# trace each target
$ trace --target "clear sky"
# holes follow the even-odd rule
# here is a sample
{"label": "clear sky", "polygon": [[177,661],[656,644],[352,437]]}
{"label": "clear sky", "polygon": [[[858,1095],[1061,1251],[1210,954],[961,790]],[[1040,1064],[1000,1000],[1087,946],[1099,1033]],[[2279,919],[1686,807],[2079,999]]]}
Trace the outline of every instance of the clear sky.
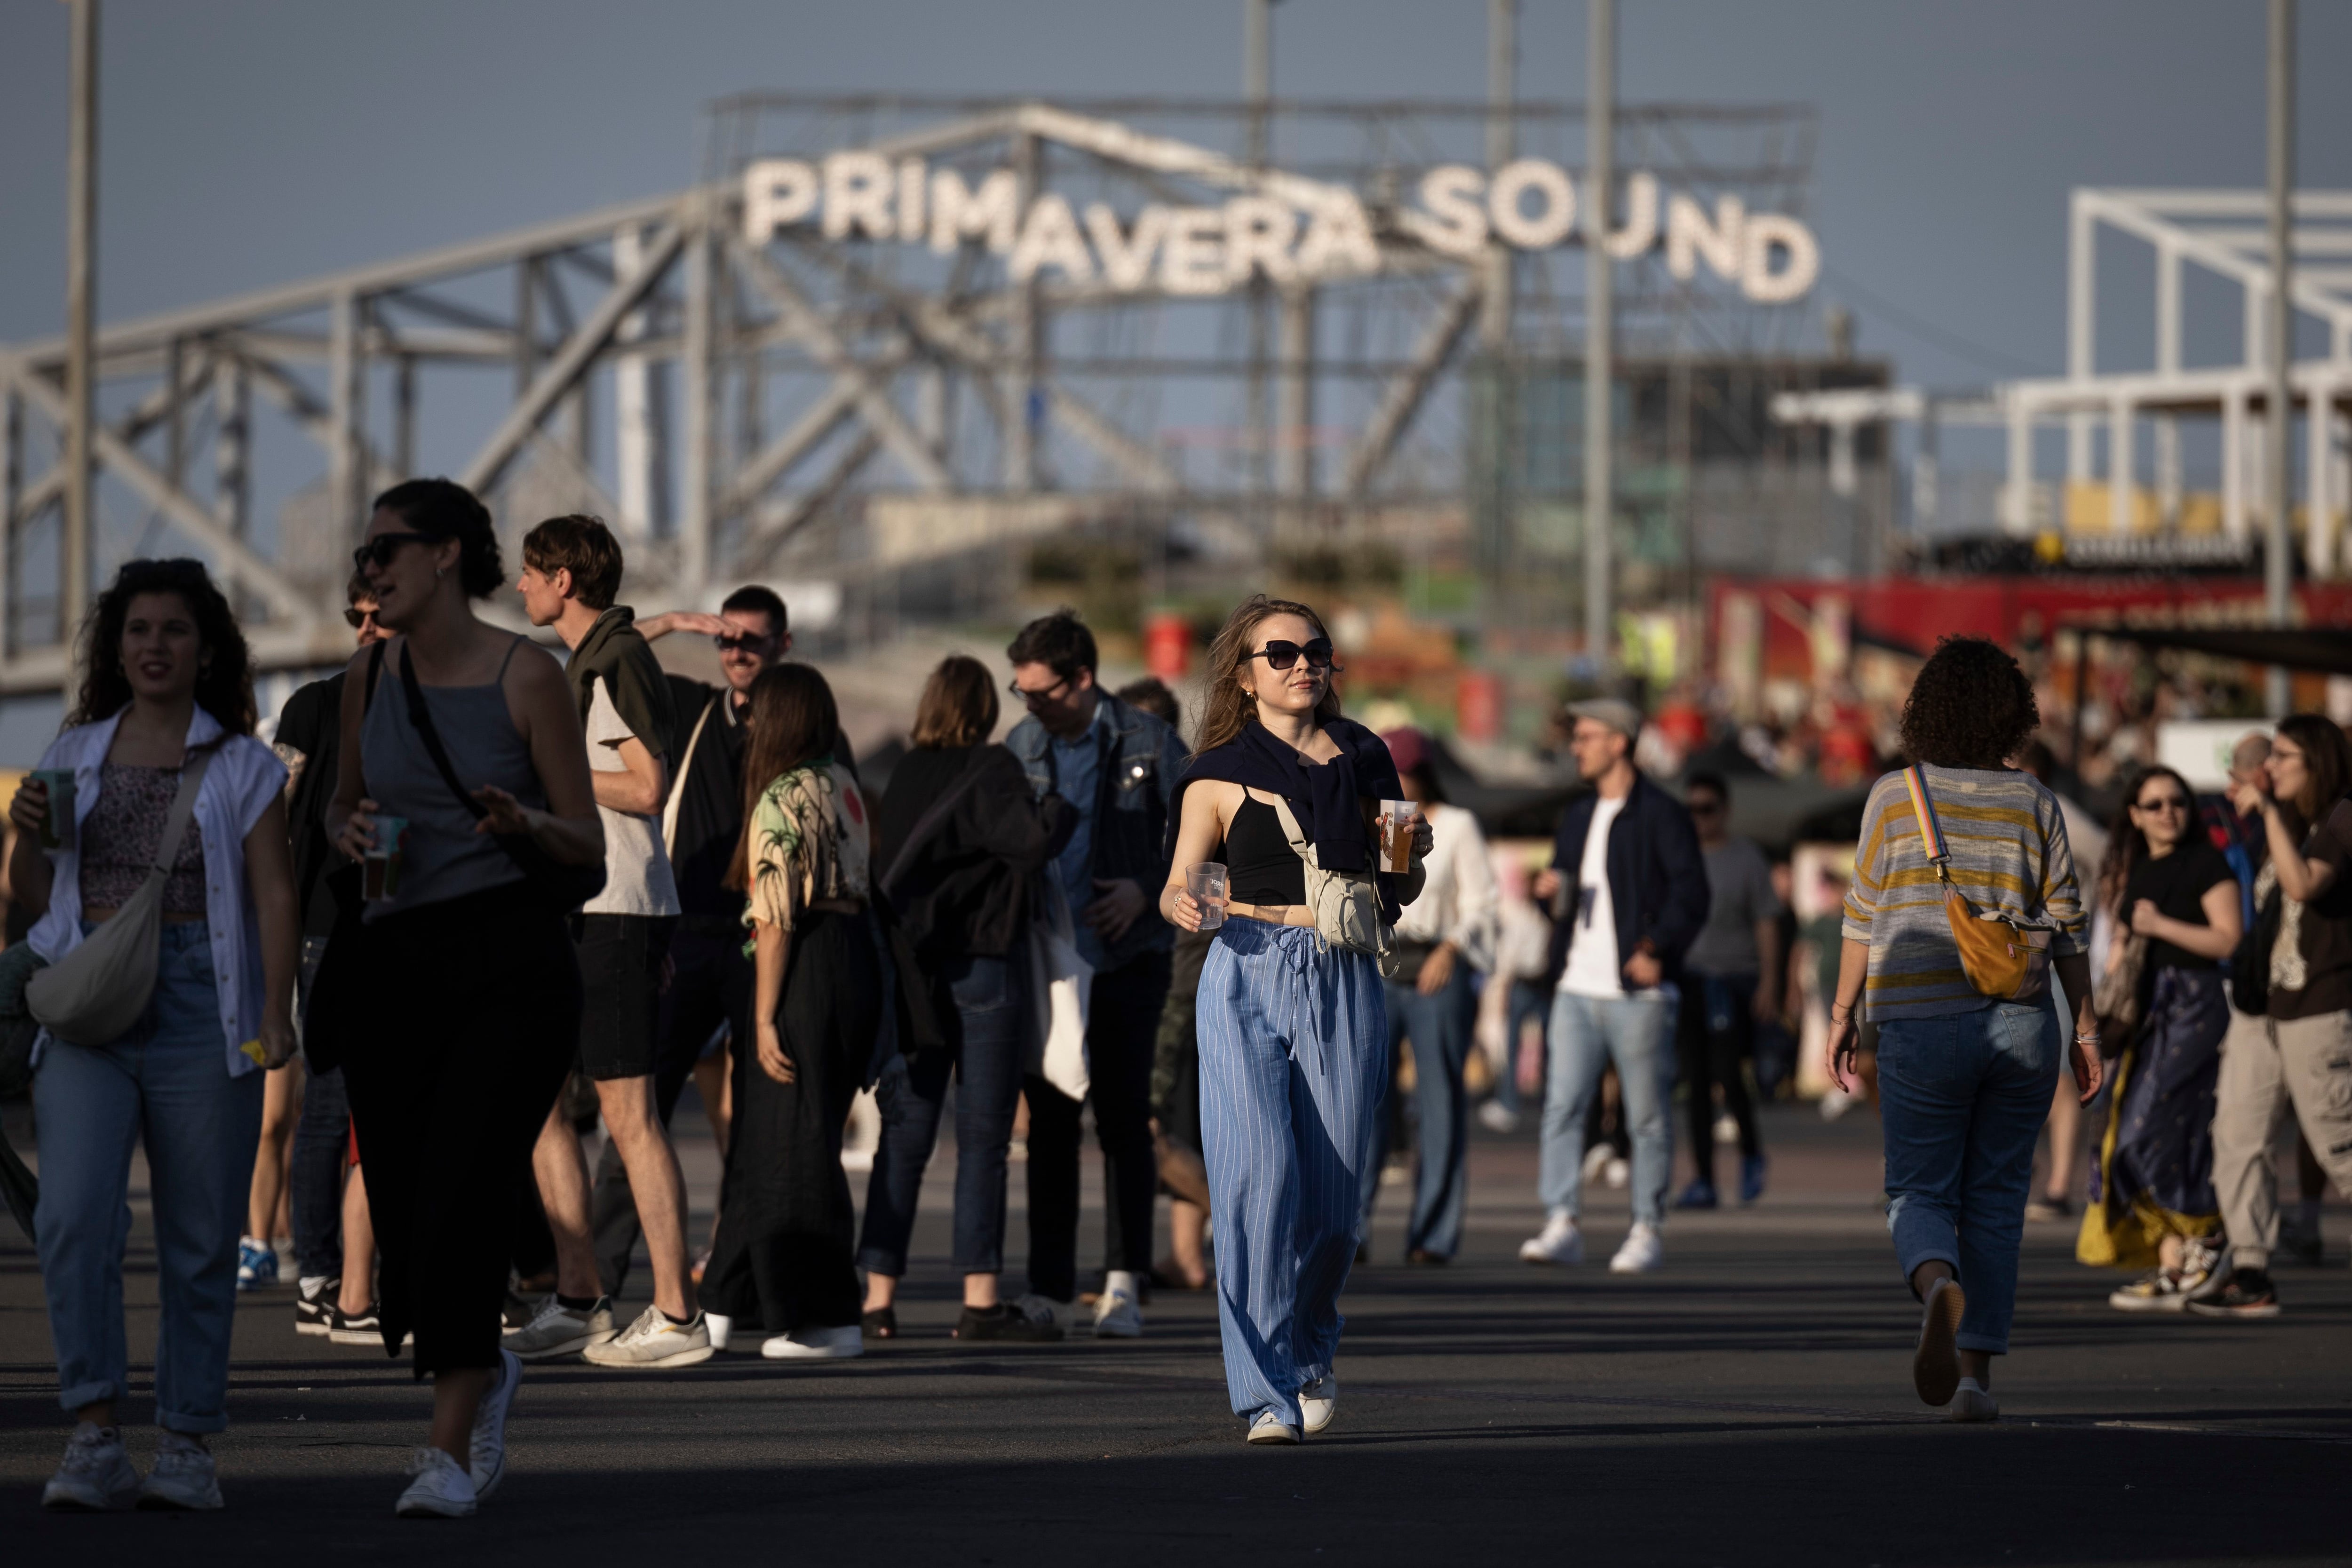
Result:
{"label": "clear sky", "polygon": [[[105,318],[146,312],[682,185],[696,174],[699,109],[713,97],[744,89],[1227,95],[1238,89],[1241,0],[859,0],[856,3],[571,0],[106,0],[103,45],[100,310]],[[1821,110],[1816,221],[1830,274],[1817,298],[1853,306],[1865,351],[1895,354],[1904,378],[1938,386],[1979,384],[2005,371],[2055,372],[2062,359],[2065,193],[2075,184],[2258,184],[2263,177],[2264,5],[2252,0],[1621,0],[1621,95],[1627,100],[1811,102]],[[49,334],[61,325],[68,13],[56,0],[0,1],[0,341]],[[1286,97],[1483,95],[1486,6],[1478,0],[1286,0],[1276,8],[1276,87]],[[2352,5],[2301,6],[2303,184],[2352,186],[2352,97],[2328,88],[2352,59]],[[1528,97],[1581,98],[1585,7],[1572,0],[1526,0],[1520,89]]]}

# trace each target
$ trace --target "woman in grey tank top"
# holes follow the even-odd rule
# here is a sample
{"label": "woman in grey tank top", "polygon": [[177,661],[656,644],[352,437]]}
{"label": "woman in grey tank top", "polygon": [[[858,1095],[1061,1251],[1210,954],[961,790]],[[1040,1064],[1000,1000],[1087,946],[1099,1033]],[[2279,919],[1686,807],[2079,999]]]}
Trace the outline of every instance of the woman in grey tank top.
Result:
{"label": "woman in grey tank top", "polygon": [[[470,1515],[504,1473],[504,1420],[521,1367],[499,1344],[511,1188],[520,1175],[575,1052],[582,1003],[578,968],[560,910],[530,882],[497,835],[525,834],[551,859],[574,866],[600,862],[604,852],[578,712],[560,668],[547,653],[477,618],[471,604],[504,581],[488,513],[467,489],[446,479],[404,482],[379,497],[358,559],[391,632],[373,691],[371,649],[354,657],[343,691],[341,768],[327,828],[342,853],[358,859],[375,845],[380,817],[406,820],[397,893],[366,907],[355,967],[367,1004],[335,1022],[381,1257],[380,1323],[389,1355],[413,1332],[415,1374],[435,1380],[430,1442],[412,1456],[402,1515]],[[412,668],[426,714],[459,782],[486,812],[479,820],[442,775],[410,714],[401,679]]]}

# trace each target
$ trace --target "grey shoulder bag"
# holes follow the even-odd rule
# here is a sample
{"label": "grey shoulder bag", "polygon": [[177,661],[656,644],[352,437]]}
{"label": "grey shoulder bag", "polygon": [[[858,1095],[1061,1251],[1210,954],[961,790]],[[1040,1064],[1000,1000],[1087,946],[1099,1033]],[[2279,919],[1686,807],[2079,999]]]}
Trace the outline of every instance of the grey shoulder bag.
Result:
{"label": "grey shoulder bag", "polygon": [[215,751],[191,751],[184,763],[181,780],[160,840],[158,857],[137,891],[106,921],[59,961],[37,973],[26,985],[26,1001],[32,1016],[59,1040],[83,1047],[105,1046],[127,1032],[143,1015],[156,985],[164,887],[192,817],[200,786]]}

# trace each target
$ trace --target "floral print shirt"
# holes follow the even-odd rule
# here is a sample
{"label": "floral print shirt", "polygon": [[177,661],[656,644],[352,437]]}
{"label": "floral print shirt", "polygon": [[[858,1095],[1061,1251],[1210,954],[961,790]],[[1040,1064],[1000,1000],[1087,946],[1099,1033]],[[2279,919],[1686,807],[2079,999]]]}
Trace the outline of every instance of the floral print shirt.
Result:
{"label": "floral print shirt", "polygon": [[798,912],[815,900],[866,900],[870,883],[869,816],[850,772],[828,756],[781,775],[762,793],[749,826],[750,893],[743,921],[746,926],[764,924],[790,931]]}

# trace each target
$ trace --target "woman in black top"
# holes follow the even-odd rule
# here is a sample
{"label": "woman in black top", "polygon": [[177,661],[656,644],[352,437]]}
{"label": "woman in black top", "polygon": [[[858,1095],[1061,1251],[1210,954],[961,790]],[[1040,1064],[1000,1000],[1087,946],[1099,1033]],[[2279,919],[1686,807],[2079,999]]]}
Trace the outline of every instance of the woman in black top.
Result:
{"label": "woman in black top", "polygon": [[953,1261],[965,1280],[957,1339],[1059,1340],[1053,1314],[1003,1302],[997,1293],[1005,1230],[1007,1159],[1023,1074],[1021,934],[1026,930],[1029,882],[1066,845],[1077,821],[1060,796],[1035,801],[1017,758],[988,740],[1000,710],[988,668],[966,656],[951,656],[932,671],[919,700],[909,752],[896,765],[880,807],[876,888],[889,902],[919,970],[937,1037],[909,1040],[876,1086],[883,1126],[870,1181],[859,1264],[868,1274],[862,1325],[874,1337],[896,1336],[895,1292],[906,1258],[923,1171],[934,1147],[950,1068],[959,1077]]}
{"label": "woman in black top", "polygon": [[2078,1251],[2084,1262],[2157,1266],[2109,1297],[2124,1311],[2178,1310],[2214,1268],[2221,1210],[2214,1188],[2211,1131],[2221,1044],[2231,1022],[2222,965],[2240,940],[2242,916],[2236,875],[2197,826],[2193,794],[2180,774],[2158,765],[2142,773],[2134,784],[2112,837],[2123,887],[2120,912],[2132,938],[2110,946],[2110,968],[2130,962],[2126,947],[2143,952],[2138,993],[2143,1021],[2125,1052]]}

